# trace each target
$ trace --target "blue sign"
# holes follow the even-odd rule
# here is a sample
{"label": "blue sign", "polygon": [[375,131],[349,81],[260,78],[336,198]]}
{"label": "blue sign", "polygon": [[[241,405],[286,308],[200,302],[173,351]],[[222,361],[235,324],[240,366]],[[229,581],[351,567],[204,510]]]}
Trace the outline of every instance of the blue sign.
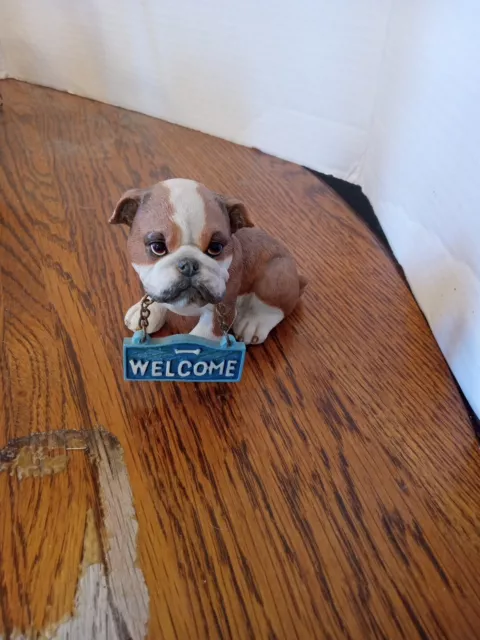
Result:
{"label": "blue sign", "polygon": [[124,377],[126,381],[195,382],[239,382],[242,375],[246,350],[245,344],[237,342],[230,336],[218,343],[191,335],[179,335],[153,339],[148,336],[145,341],[141,342],[143,335],[140,330],[131,338],[124,339]]}

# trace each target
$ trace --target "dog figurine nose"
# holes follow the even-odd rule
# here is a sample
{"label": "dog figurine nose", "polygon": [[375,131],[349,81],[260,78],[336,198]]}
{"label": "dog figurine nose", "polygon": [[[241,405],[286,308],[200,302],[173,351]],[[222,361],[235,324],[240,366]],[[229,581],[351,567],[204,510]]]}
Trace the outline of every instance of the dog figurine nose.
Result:
{"label": "dog figurine nose", "polygon": [[196,274],[199,270],[199,264],[197,260],[191,259],[181,259],[177,264],[177,268],[181,274],[187,277],[191,277]]}

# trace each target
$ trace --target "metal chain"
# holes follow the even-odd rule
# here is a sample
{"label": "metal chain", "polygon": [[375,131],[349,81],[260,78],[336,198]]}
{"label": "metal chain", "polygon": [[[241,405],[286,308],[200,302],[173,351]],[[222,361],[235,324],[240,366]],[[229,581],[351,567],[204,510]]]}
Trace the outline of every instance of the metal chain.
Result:
{"label": "metal chain", "polygon": [[150,296],[146,295],[142,298],[141,302],[140,317],[139,316],[138,330],[143,331],[143,335],[141,341],[145,342],[147,338],[147,330],[149,323],[148,319],[151,312],[149,308],[154,301]]}
{"label": "metal chain", "polygon": [[[154,300],[149,295],[145,295],[141,301],[140,315],[137,330],[141,330],[143,334],[140,342],[145,342],[148,334],[147,331],[149,323],[148,319],[151,313],[149,307],[153,304]],[[225,304],[220,303],[216,305],[216,310],[220,323],[220,328],[229,345],[231,344],[229,333],[236,319],[236,307],[234,317],[230,325],[227,320],[227,309]]]}
{"label": "metal chain", "polygon": [[216,310],[220,323],[220,328],[223,334],[227,341],[227,345],[230,346],[232,342],[230,337],[229,332],[233,325],[235,321],[237,313],[236,306],[235,309],[235,313],[232,322],[228,325],[227,316],[227,308],[224,303],[220,303],[216,305]]}

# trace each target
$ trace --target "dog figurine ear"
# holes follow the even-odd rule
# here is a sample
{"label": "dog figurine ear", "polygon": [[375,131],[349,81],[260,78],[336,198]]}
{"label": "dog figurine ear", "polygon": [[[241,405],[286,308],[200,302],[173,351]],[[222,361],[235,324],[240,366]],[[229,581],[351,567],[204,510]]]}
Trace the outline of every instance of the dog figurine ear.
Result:
{"label": "dog figurine ear", "polygon": [[109,224],[124,224],[131,227],[135,216],[140,205],[144,203],[148,200],[150,194],[150,190],[140,189],[132,189],[125,192],[115,206],[113,213],[109,220]]}
{"label": "dog figurine ear", "polygon": [[247,227],[253,227],[254,225],[245,206],[241,201],[234,197],[219,195],[217,196],[227,213],[230,223],[231,232],[232,234],[236,233],[239,229]]}

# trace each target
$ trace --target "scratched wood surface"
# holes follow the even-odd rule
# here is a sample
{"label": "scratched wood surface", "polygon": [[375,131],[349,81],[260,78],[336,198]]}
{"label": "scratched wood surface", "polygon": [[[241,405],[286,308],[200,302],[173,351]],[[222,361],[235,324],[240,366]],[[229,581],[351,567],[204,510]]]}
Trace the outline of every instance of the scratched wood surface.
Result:
{"label": "scratched wood surface", "polygon": [[[0,638],[76,637],[169,639],[454,638],[480,638],[480,455],[473,431],[447,367],[414,300],[385,253],[366,228],[326,186],[299,167],[232,144],[130,112],[10,80],[0,84],[4,105],[0,115],[0,378]],[[263,346],[249,349],[244,378],[238,386],[127,384],[122,381],[123,313],[142,293],[126,257],[124,230],[106,225],[113,204],[124,189],[174,176],[194,178],[218,191],[243,197],[258,224],[287,242],[310,281],[303,303]]]}

